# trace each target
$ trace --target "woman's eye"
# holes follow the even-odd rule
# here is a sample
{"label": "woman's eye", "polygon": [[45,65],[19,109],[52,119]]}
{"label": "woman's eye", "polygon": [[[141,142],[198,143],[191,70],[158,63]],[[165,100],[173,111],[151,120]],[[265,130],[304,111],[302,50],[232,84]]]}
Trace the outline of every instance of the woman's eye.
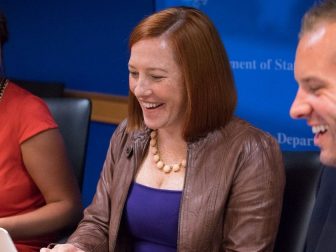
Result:
{"label": "woman's eye", "polygon": [[160,80],[164,78],[163,76],[154,75],[150,76],[152,77],[152,79],[156,80]]}

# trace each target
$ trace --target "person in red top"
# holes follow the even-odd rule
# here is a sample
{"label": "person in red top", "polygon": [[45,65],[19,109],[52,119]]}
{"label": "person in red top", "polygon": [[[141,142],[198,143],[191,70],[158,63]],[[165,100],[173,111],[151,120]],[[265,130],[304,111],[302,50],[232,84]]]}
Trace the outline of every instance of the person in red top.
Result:
{"label": "person in red top", "polygon": [[[0,188],[0,227],[7,229],[12,237],[19,252],[34,252],[54,241],[61,230],[75,224],[81,216],[80,192],[70,166],[65,150],[64,143],[57,125],[43,100],[16,85],[0,75]],[[0,50],[7,37],[7,32],[5,19],[0,13]]]}

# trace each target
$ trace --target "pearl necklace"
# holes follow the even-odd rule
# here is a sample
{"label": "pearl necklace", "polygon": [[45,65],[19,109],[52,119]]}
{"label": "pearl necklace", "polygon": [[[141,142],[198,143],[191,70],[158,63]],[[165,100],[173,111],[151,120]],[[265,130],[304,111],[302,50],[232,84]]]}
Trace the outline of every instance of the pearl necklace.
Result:
{"label": "pearl necklace", "polygon": [[153,159],[156,165],[156,166],[159,170],[163,170],[165,173],[169,173],[173,170],[175,172],[177,172],[181,170],[181,168],[185,168],[186,166],[186,160],[182,160],[180,163],[174,164],[169,165],[164,163],[161,159],[159,152],[157,135],[158,135],[156,130],[155,130],[151,132],[150,137],[151,137],[150,144],[151,152],[153,156]]}
{"label": "pearl necklace", "polygon": [[4,78],[2,80],[1,78],[0,85],[0,102],[2,98],[6,87],[8,83],[8,80]]}

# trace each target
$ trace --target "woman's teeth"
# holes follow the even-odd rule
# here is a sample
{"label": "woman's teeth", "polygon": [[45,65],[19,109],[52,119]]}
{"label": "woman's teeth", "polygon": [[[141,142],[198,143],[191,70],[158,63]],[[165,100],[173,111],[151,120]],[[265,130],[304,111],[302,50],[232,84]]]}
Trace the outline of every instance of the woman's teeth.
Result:
{"label": "woman's teeth", "polygon": [[156,108],[161,104],[157,103],[152,103],[144,102],[142,103],[143,105],[146,109],[151,109]]}

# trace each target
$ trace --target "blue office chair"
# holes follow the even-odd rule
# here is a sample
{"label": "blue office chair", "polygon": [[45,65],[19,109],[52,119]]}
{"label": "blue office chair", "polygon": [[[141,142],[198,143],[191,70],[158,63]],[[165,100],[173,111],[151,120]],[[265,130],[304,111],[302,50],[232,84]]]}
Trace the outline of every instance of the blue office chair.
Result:
{"label": "blue office chair", "polygon": [[64,139],[68,156],[71,162],[81,190],[82,189],[84,170],[86,155],[88,138],[91,110],[92,105],[90,100],[85,98],[73,98],[64,97],[60,98],[44,98],[53,116],[59,127],[61,133]]}
{"label": "blue office chair", "polygon": [[64,91],[65,87],[64,83],[60,82],[42,81],[25,80],[19,79],[14,79],[10,78],[14,83],[23,88],[27,90],[33,94],[40,97],[46,98],[59,97],[63,97],[64,95]]}

